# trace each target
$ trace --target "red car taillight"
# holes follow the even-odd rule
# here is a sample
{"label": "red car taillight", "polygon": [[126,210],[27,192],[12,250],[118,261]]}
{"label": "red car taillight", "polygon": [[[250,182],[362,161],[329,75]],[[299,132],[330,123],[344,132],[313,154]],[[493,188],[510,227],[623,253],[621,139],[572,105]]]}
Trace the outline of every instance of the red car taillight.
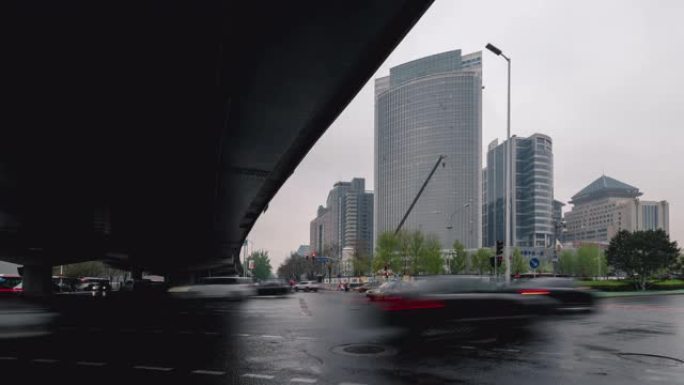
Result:
{"label": "red car taillight", "polygon": [[522,295],[546,295],[550,294],[550,291],[545,289],[520,289],[522,290],[518,290],[518,293]]}
{"label": "red car taillight", "polygon": [[381,308],[386,311],[401,311],[408,310],[431,309],[445,308],[445,304],[442,300],[409,298],[395,297],[383,297],[380,303]]}

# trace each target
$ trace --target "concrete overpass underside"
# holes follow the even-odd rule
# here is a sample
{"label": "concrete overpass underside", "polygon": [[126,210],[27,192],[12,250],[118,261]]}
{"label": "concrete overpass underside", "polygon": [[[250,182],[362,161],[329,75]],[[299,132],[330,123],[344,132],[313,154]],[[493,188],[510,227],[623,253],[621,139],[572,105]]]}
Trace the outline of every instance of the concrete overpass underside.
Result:
{"label": "concrete overpass underside", "polygon": [[99,259],[121,266],[170,273],[216,268],[228,273],[242,269],[235,258],[246,235],[305,155],[429,6],[432,1],[410,0],[342,1],[159,1],[132,5],[127,2],[31,1],[18,3],[8,26],[3,52],[6,68],[3,81],[4,107],[0,132],[0,259],[36,267]]}

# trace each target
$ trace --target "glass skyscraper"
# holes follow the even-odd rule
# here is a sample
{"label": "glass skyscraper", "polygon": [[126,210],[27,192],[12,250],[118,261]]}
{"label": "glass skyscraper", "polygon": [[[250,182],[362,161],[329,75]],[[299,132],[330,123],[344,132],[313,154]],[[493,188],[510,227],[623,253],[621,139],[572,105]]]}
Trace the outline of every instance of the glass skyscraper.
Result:
{"label": "glass skyscraper", "polygon": [[[535,134],[527,138],[511,137],[511,148],[513,161],[512,176],[513,174],[511,197],[513,203],[511,213],[511,243],[515,246],[530,248],[547,248],[553,246],[556,232],[554,222],[553,155],[551,138],[542,134]],[[500,144],[495,140],[488,147],[487,157],[485,203],[486,228],[484,232],[483,242],[485,246],[495,246],[497,240],[505,241],[505,152],[506,142]]]}
{"label": "glass skyscraper", "polygon": [[440,155],[445,155],[446,159],[438,168],[404,225],[406,230],[420,230],[424,233],[437,235],[443,248],[450,248],[454,240],[458,240],[468,248],[477,248],[481,245],[482,143],[482,72],[480,52],[462,55],[460,49],[426,57],[391,68],[389,76],[376,79],[375,88],[375,238],[384,231],[394,231]]}

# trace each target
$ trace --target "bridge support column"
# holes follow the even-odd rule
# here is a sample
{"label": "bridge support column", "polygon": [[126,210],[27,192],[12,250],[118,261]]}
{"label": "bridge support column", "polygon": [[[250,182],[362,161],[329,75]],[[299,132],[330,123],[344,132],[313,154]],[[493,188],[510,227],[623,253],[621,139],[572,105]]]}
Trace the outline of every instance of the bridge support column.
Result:
{"label": "bridge support column", "polygon": [[23,294],[28,297],[50,297],[53,293],[52,270],[52,266],[48,265],[25,265],[23,268],[23,278],[22,282],[23,290]]}
{"label": "bridge support column", "polygon": [[142,280],[143,276],[143,272],[142,269],[138,268],[133,268],[131,271],[131,278],[134,280]]}

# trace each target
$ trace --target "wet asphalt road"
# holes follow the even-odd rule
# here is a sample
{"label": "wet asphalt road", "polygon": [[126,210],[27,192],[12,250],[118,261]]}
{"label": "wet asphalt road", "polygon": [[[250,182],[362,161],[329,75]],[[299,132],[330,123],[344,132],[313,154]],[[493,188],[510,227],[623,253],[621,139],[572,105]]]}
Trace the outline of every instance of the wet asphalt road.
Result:
{"label": "wet asphalt road", "polygon": [[[496,330],[475,331],[464,327],[458,337],[413,341],[377,323],[376,308],[361,295],[353,293],[322,292],[296,294],[284,297],[255,298],[241,303],[225,303],[181,305],[155,300],[110,299],[98,302],[80,298],[58,306],[62,314],[52,336],[30,339],[0,340],[0,376],[4,379],[15,378],[22,383],[73,383],[124,384],[500,384],[684,384],[684,295],[603,299],[594,314],[538,320],[525,329],[501,334]],[[376,354],[354,354],[356,344],[364,345],[363,352]]]}

